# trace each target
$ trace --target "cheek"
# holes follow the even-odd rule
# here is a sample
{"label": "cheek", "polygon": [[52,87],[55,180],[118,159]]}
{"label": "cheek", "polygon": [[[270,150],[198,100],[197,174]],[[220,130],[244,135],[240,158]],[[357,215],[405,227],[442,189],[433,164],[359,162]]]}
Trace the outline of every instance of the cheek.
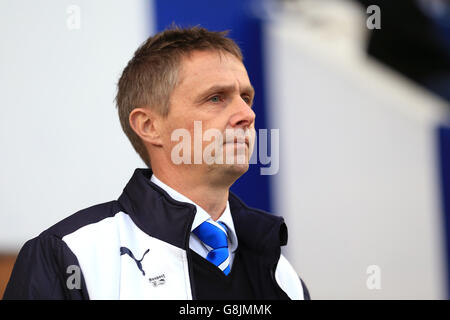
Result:
{"label": "cheek", "polygon": [[253,146],[255,142],[256,135],[256,131],[254,127],[252,127],[248,132],[250,146],[251,145]]}
{"label": "cheek", "polygon": [[179,118],[169,117],[171,118],[167,118],[163,125],[164,126],[162,131],[163,135],[162,139],[163,139],[165,147],[170,151],[181,139],[181,137],[186,138],[190,133],[192,136],[191,128]]}
{"label": "cheek", "polygon": [[189,119],[177,118],[179,119],[174,119],[171,123],[167,125],[166,132],[166,145],[169,153],[174,147],[182,142],[184,147],[192,151],[198,146],[202,145],[202,139],[204,130],[202,122],[197,120]]}
{"label": "cheek", "polygon": [[249,139],[249,156],[253,153],[254,149],[256,136],[256,132],[255,128],[251,128],[248,133]]}

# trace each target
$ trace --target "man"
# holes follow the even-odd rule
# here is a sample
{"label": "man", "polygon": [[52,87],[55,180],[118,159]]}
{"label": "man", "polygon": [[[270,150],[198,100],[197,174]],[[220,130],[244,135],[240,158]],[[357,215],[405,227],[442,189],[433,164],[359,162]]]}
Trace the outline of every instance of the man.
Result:
{"label": "man", "polygon": [[24,245],[19,255],[4,297],[8,299],[283,299],[300,299],[309,298],[306,288],[290,264],[280,253],[280,246],[287,243],[287,230],[282,218],[248,207],[229,191],[230,186],[247,170],[255,138],[253,103],[254,92],[243,64],[241,51],[235,43],[224,34],[196,27],[187,29],[172,28],[149,38],[138,50],[123,72],[118,84],[117,105],[122,128],[149,169],[137,169],[118,200],[97,205],[80,211],[58,223]]}

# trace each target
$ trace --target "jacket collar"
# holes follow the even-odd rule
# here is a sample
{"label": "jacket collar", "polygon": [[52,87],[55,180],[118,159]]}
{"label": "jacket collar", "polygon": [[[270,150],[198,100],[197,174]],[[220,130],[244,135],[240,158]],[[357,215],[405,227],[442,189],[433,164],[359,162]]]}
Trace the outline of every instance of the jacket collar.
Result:
{"label": "jacket collar", "polygon": [[[118,201],[124,210],[139,228],[151,236],[183,249],[188,249],[191,229],[197,208],[192,204],[175,200],[165,191],[157,185],[150,181],[152,173],[151,169],[136,169],[133,175],[125,187]],[[232,215],[240,245],[244,245],[258,252],[265,252],[274,250],[278,251],[281,245],[287,244],[287,229],[283,219],[260,210],[247,207],[239,198],[230,191],[229,196],[229,202]]]}
{"label": "jacket collar", "polygon": [[240,244],[242,243],[256,252],[265,253],[272,251],[279,252],[281,246],[286,245],[288,237],[287,228],[283,218],[258,209],[248,207],[238,196],[230,192],[229,199],[231,212]]}

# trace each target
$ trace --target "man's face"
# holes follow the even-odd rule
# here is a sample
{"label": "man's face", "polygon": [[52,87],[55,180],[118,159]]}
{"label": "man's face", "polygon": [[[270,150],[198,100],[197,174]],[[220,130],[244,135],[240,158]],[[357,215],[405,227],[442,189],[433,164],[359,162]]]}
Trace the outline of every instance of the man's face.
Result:
{"label": "man's face", "polygon": [[[174,155],[173,151],[176,144],[180,145],[179,138],[173,141],[172,135],[176,129],[186,129],[190,134],[191,139],[190,146],[191,150],[190,164],[182,163],[180,169],[188,169],[191,174],[201,175],[208,174],[210,178],[228,175],[236,179],[248,170],[250,156],[253,150],[255,135],[254,123],[255,115],[251,107],[253,102],[254,94],[247,72],[242,62],[231,54],[215,51],[195,51],[182,60],[179,74],[177,87],[173,90],[170,100],[170,108],[168,116],[164,121],[164,132],[163,137],[165,153],[173,160]],[[221,134],[221,139],[217,138],[217,133]]]}

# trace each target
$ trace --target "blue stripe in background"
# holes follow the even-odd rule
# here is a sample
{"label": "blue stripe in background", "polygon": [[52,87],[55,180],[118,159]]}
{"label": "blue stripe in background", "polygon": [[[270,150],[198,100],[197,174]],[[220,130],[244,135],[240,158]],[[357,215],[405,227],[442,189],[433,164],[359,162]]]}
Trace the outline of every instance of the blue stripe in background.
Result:
{"label": "blue stripe in background", "polygon": [[446,250],[447,276],[447,299],[450,299],[450,126],[440,126],[438,129],[438,136],[439,156],[441,172],[441,193],[442,205],[444,228]]}
{"label": "blue stripe in background", "polygon": [[[174,22],[178,25],[183,27],[199,25],[213,31],[220,31],[229,30],[229,36],[238,43],[244,55],[244,62],[252,84],[256,90],[254,109],[256,116],[256,129],[268,129],[265,108],[262,44],[262,20],[251,13],[250,7],[254,0],[233,0],[223,1],[201,0],[155,0],[156,24],[157,31],[162,31]],[[270,187],[271,176],[260,175],[260,164],[253,164],[247,173],[242,176],[230,189],[249,205],[268,211],[272,211],[272,205]]]}

